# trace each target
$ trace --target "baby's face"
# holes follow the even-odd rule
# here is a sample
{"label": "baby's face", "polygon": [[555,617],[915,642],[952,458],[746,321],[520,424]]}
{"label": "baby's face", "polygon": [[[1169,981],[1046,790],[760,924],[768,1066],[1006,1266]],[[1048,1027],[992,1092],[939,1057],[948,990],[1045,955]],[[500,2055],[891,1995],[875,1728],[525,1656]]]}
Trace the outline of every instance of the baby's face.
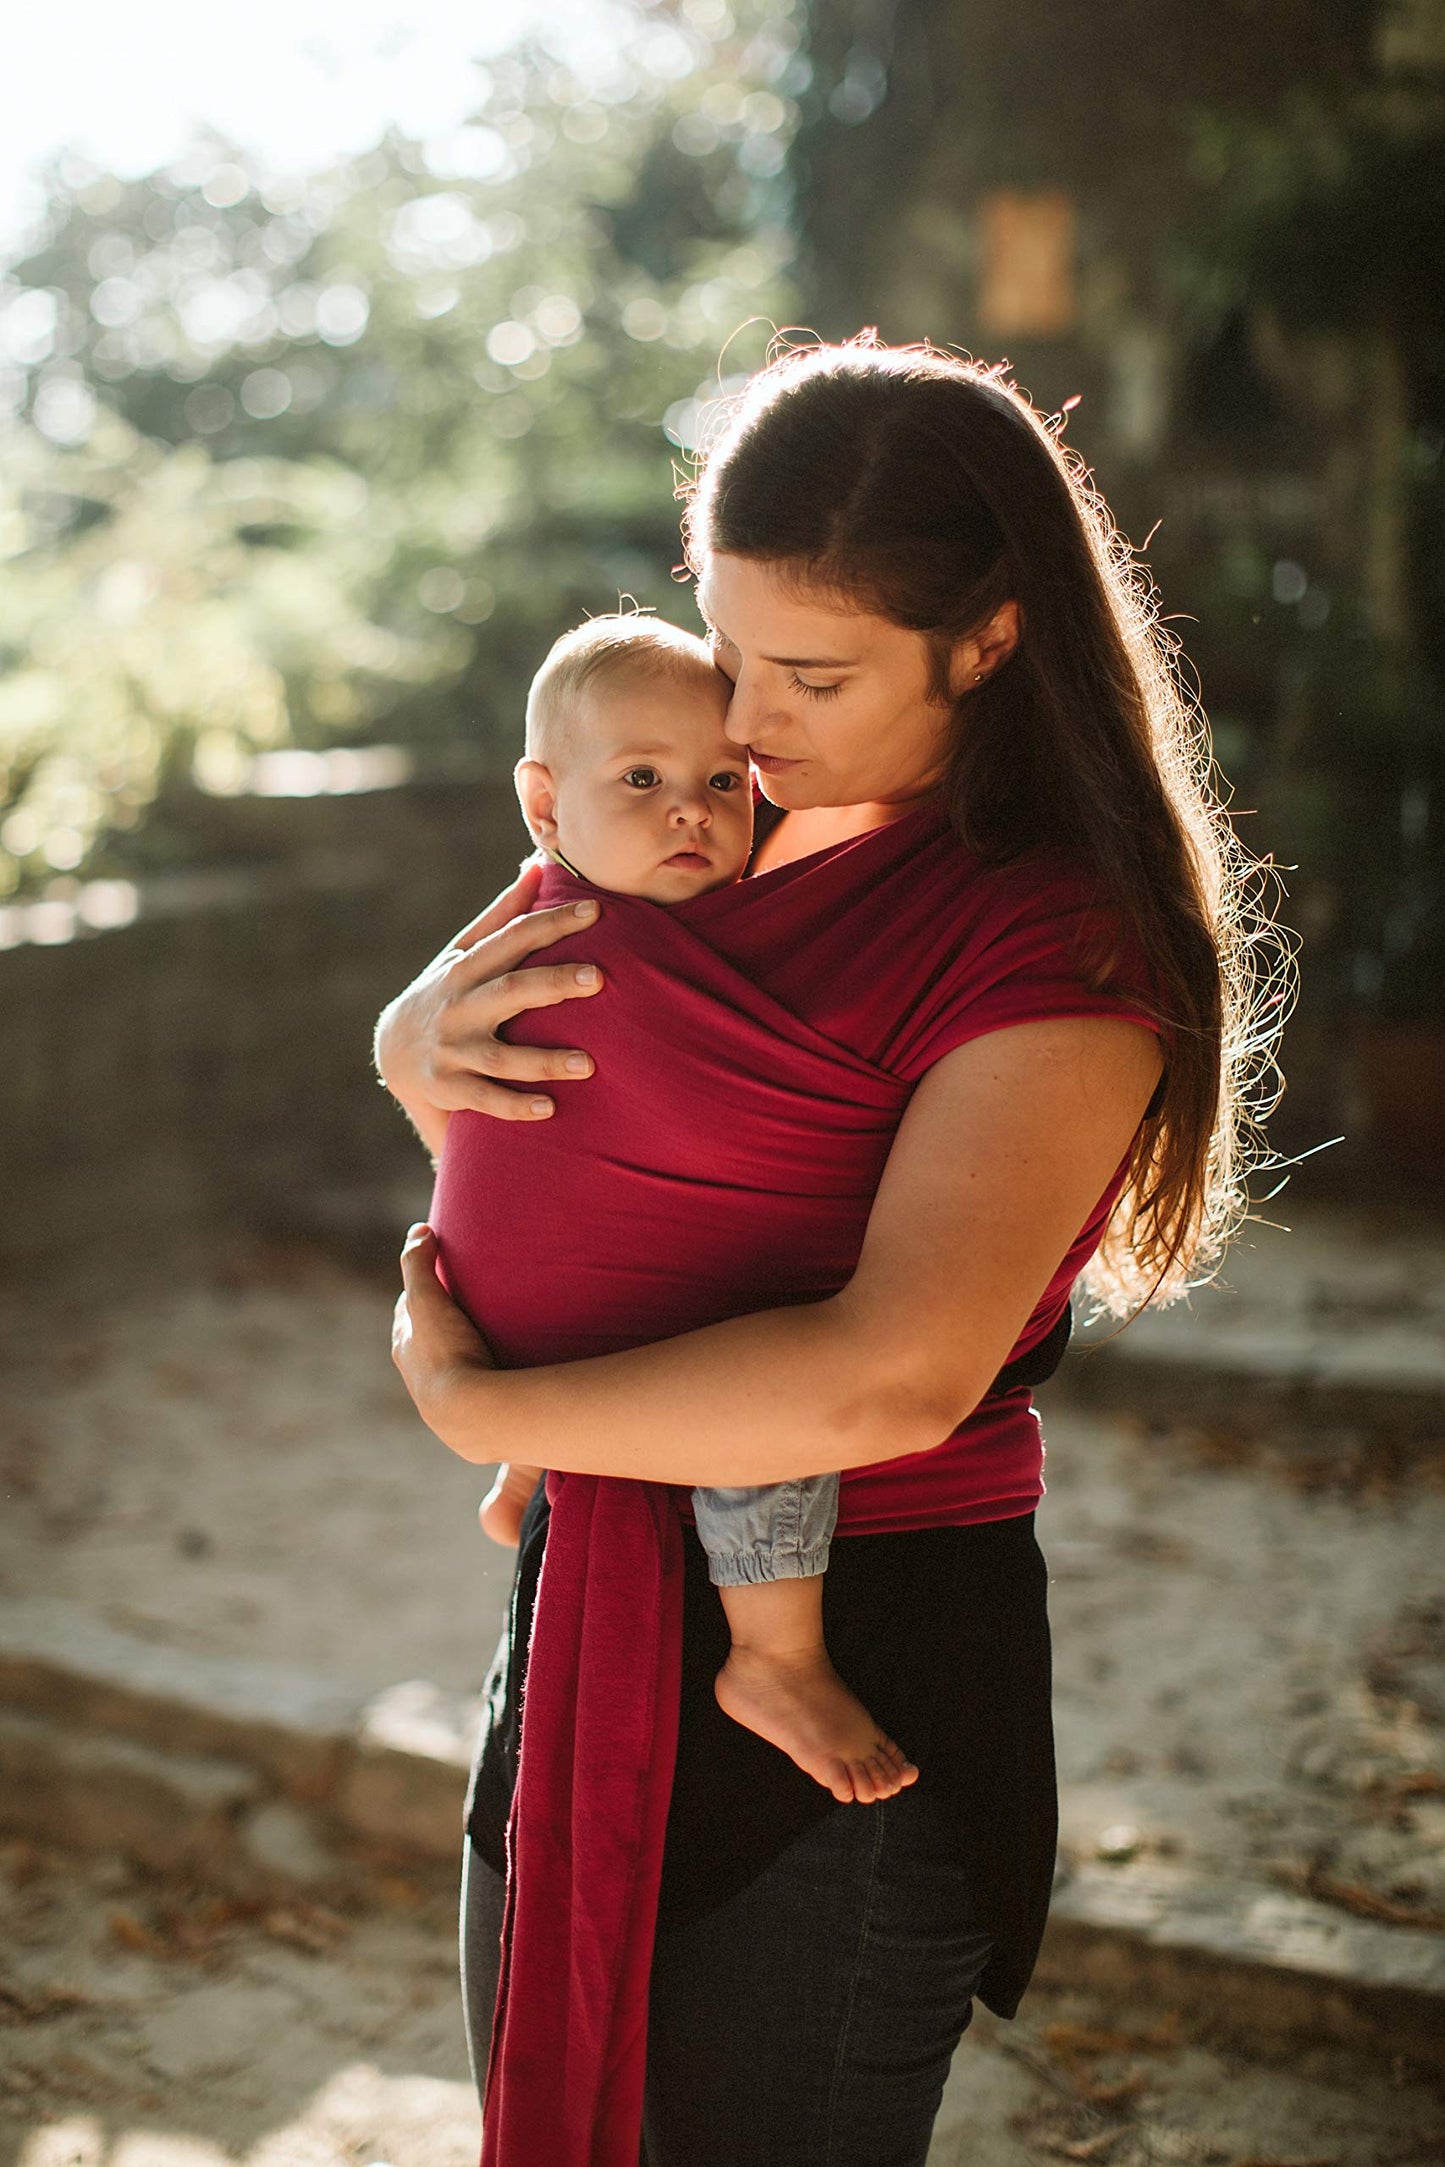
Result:
{"label": "baby's face", "polygon": [[730,688],[720,674],[715,685],[640,684],[611,689],[594,684],[583,696],[581,711],[570,720],[566,756],[551,768],[557,848],[589,881],[616,891],[670,904],[738,879],[744,870],[752,840],[752,799],[746,752],[723,735]]}

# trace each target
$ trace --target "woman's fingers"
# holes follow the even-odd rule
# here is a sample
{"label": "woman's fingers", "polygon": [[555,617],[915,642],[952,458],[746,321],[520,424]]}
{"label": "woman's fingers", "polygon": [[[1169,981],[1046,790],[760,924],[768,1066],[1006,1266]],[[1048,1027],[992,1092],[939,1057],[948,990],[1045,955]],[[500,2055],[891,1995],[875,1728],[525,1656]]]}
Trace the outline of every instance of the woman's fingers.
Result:
{"label": "woman's fingers", "polygon": [[436,1235],[427,1222],[417,1222],[410,1227],[401,1254],[401,1267],[404,1286],[408,1293],[424,1301],[431,1300],[450,1305],[449,1299],[436,1274],[438,1251]]}
{"label": "woman's fingers", "polygon": [[490,1350],[467,1316],[452,1299],[437,1275],[438,1247],[435,1233],[424,1221],[411,1227],[401,1253],[402,1292],[394,1309],[392,1341],[393,1359],[411,1384],[421,1381],[424,1373],[464,1362],[478,1362],[491,1367]]}
{"label": "woman's fingers", "polygon": [[436,1276],[438,1249],[432,1229],[423,1223],[412,1227],[401,1255],[403,1290],[394,1307],[391,1357],[423,1421],[450,1448],[467,1461],[493,1457],[489,1439],[480,1450],[477,1444],[485,1429],[479,1397],[495,1364],[489,1347],[461,1308],[454,1303]]}
{"label": "woman's fingers", "polygon": [[522,1012],[600,991],[602,974],[584,961],[522,968],[523,958],[595,922],[599,907],[595,900],[530,912],[543,868],[531,865],[444,949],[379,1019],[376,1046],[377,1068],[434,1149],[439,1149],[446,1115],[459,1110],[477,1110],[496,1118],[520,1121],[544,1119],[554,1111],[554,1101],[536,1088],[542,1084],[586,1079],[594,1065],[584,1049],[514,1046],[497,1036],[498,1027]]}
{"label": "woman's fingers", "polygon": [[451,974],[454,982],[441,1037],[432,1049],[430,1083],[433,1102],[452,1110],[467,1108],[512,1121],[547,1118],[555,1103],[531,1087],[557,1081],[578,1081],[592,1074],[594,1063],[583,1049],[514,1045],[496,1036],[498,1026],[525,1011],[592,994],[602,988],[602,972],[587,962],[519,967],[521,957],[579,930],[597,917],[596,905],[589,900],[580,917],[576,905],[531,913],[479,938],[473,947],[456,957]]}
{"label": "woman's fingers", "polygon": [[442,1306],[453,1307],[436,1274],[437,1249],[435,1235],[427,1224],[416,1224],[410,1229],[400,1256],[403,1290],[394,1309],[392,1339],[393,1358],[401,1368],[440,1317]]}
{"label": "woman's fingers", "polygon": [[554,906],[538,911],[510,912],[491,926],[486,923],[514,891],[510,889],[457,938],[455,946],[465,951],[465,959],[454,967],[461,982],[479,985],[510,971],[522,958],[556,941],[583,930],[596,921],[598,906],[593,899],[585,899],[581,904]]}
{"label": "woman's fingers", "polygon": [[567,997],[571,991],[597,991],[602,979],[576,986],[573,966],[556,966],[505,974],[500,980],[488,980],[468,997],[470,1030],[463,1036],[454,1026],[450,1044],[437,1048],[432,1055],[429,1096],[450,1110],[475,1109],[508,1120],[543,1119],[553,1111],[553,1101],[535,1088],[554,1081],[576,1082],[590,1076],[596,1064],[583,1049],[516,1045],[496,1037],[496,1024],[527,1009],[545,1006]]}

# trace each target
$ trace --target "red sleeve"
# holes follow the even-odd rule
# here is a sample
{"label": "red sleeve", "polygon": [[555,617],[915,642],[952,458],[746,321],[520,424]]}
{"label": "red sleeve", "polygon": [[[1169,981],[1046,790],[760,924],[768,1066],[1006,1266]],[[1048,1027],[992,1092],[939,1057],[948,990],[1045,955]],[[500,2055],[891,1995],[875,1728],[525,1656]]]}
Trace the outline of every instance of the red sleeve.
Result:
{"label": "red sleeve", "polygon": [[958,941],[914,1015],[899,1071],[912,1081],[958,1045],[1008,1026],[1055,1016],[1110,1015],[1140,1022],[1168,1041],[1167,1029],[1150,1010],[1163,1004],[1150,993],[1156,981],[1125,914],[1100,895],[1097,880],[1085,870],[1030,858],[990,871],[976,881]]}

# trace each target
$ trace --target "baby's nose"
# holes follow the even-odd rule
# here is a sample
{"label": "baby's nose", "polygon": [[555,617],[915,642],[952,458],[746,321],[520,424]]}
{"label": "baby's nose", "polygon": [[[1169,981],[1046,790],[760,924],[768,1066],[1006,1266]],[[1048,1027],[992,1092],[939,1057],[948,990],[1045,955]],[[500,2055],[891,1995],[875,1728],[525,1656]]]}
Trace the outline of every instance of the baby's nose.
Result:
{"label": "baby's nose", "polygon": [[674,802],[672,816],[676,824],[692,824],[711,821],[711,809],[705,795],[700,792],[695,795],[684,795]]}

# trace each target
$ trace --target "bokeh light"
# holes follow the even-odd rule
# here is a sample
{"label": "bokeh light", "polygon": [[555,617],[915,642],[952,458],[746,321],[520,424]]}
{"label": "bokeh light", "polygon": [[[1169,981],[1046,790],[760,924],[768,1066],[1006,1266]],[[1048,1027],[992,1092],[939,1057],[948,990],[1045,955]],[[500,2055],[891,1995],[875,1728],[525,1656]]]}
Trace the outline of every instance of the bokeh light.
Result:
{"label": "bokeh light", "polygon": [[[105,23],[69,73],[36,25],[26,33],[37,80],[66,82],[69,138],[43,161],[0,281],[0,566],[0,633],[14,664],[0,686],[0,893],[49,891],[60,876],[130,874],[186,819],[186,793],[268,792],[279,774],[323,776],[322,762],[402,743],[409,762],[481,773],[511,765],[530,659],[567,617],[610,605],[622,586],[681,611],[667,458],[690,449],[717,393],[716,354],[739,325],[754,319],[753,362],[790,299],[785,146],[797,121],[799,33],[789,7],[690,0],[667,10],[594,0],[519,0],[478,31],[461,9],[423,9],[404,26],[374,12],[337,29],[302,5],[272,49],[253,21],[245,55],[210,50],[189,12],[164,50],[150,26],[129,44]],[[90,91],[107,61],[152,117],[108,135]],[[319,70],[330,84],[300,146],[288,114]]]}

